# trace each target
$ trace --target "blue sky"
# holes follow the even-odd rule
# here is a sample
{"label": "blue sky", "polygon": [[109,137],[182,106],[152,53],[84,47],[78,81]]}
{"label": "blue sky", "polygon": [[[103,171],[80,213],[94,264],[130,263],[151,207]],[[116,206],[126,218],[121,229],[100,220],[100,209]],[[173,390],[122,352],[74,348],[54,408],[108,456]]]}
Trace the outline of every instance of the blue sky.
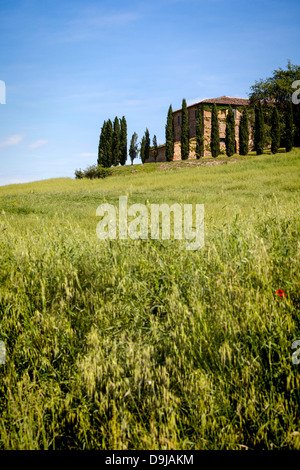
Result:
{"label": "blue sky", "polygon": [[169,105],[175,110],[181,107],[182,97],[190,104],[203,99],[227,95],[247,98],[250,87],[257,79],[269,77],[275,68],[285,68],[289,58],[293,64],[299,65],[299,29],[300,0],[225,0],[154,0],[150,1],[62,0],[55,2],[47,0],[0,0],[0,79],[6,83],[6,104],[0,104],[0,185],[38,180],[55,177],[74,177],[74,170],[96,163],[99,135],[104,120],[125,116],[128,124],[128,142],[133,132],[137,132],[140,141],[147,126],[151,137],[156,134],[159,144],[164,143],[165,124]]}

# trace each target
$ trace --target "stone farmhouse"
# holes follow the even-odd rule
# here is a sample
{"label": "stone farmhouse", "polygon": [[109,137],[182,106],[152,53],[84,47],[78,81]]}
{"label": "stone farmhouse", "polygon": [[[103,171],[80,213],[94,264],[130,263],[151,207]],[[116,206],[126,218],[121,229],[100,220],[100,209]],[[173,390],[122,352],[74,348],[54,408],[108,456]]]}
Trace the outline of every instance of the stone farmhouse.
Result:
{"label": "stone farmhouse", "polygon": [[[247,99],[224,96],[217,98],[207,99],[191,105],[187,107],[188,114],[190,145],[190,151],[189,158],[196,158],[195,152],[196,140],[195,142],[196,132],[196,124],[198,107],[202,108],[203,112],[204,134],[204,156],[211,156],[210,146],[211,124],[211,113],[213,103],[216,103],[218,111],[220,142],[220,147],[221,153],[225,153],[225,138],[226,120],[229,104],[232,107],[235,118],[235,128],[236,152],[239,153],[239,124],[244,105],[249,107],[249,100]],[[181,146],[180,142],[181,136],[182,108],[173,112],[174,124],[174,151],[173,160],[181,160]],[[158,146],[157,162],[162,162],[166,161],[165,150],[165,145]],[[249,149],[253,146],[251,131],[251,127],[249,125]],[[153,152],[151,148],[149,159],[146,160],[146,163],[154,162]]]}

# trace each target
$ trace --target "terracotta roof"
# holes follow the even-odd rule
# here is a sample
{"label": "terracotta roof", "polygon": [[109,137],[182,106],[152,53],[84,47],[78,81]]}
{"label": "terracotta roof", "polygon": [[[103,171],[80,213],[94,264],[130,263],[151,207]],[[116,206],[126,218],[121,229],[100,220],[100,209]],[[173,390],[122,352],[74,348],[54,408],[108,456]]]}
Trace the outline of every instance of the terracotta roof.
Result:
{"label": "terracotta roof", "polygon": [[[206,99],[200,102],[194,103],[186,107],[189,108],[204,103],[208,103],[208,104],[212,103],[228,105],[239,105],[243,106],[245,105],[249,105],[249,99],[239,98],[233,97],[224,96],[216,98]],[[181,108],[174,111],[172,112],[174,113],[179,111],[183,108]]]}
{"label": "terracotta roof", "polygon": [[220,104],[243,105],[247,105],[249,104],[249,100],[248,99],[232,97],[225,96],[221,96],[223,97],[208,99],[204,100],[200,103],[213,103]]}

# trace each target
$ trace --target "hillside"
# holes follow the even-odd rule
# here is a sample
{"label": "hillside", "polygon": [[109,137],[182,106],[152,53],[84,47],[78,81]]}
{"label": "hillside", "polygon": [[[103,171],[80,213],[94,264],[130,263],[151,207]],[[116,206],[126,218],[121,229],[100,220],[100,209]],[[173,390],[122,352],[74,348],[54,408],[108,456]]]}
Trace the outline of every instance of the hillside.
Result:
{"label": "hillside", "polygon": [[300,150],[296,149],[288,154],[269,155],[245,157],[236,156],[231,159],[221,157],[217,159],[207,158],[200,160],[139,165],[112,168],[113,175],[105,179],[95,180],[76,180],[69,178],[51,179],[32,183],[4,186],[0,187],[0,208],[7,216],[17,214],[21,217],[26,215],[26,223],[38,223],[40,216],[45,223],[55,215],[63,214],[63,220],[72,220],[80,225],[92,228],[95,224],[95,212],[98,204],[104,201],[116,201],[121,194],[128,194],[129,202],[172,203],[205,203],[207,215],[215,224],[223,223],[228,217],[235,216],[236,212],[247,214],[251,211],[263,208],[266,203],[276,200],[285,204],[293,203],[299,189]]}
{"label": "hillside", "polygon": [[[292,363],[292,342],[300,337],[299,307],[300,277],[300,217],[300,148],[287,154],[226,158],[205,161],[139,165],[113,169],[113,175],[101,180],[78,180],[64,178],[0,187],[0,338],[6,345],[6,364],[0,364],[0,402],[2,410],[0,425],[0,449],[300,449],[299,421],[300,385],[299,365]],[[183,240],[98,240],[96,208],[104,202],[117,205],[120,195],[128,195],[128,203],[205,204],[205,245],[200,251],[187,251]]]}

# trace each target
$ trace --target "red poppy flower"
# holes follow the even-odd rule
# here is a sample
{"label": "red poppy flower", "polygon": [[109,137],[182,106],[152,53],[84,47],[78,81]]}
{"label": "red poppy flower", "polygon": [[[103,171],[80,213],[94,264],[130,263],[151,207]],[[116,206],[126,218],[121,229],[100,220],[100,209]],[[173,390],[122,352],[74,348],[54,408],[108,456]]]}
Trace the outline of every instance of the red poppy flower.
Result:
{"label": "red poppy flower", "polygon": [[276,296],[277,295],[281,297],[286,297],[286,295],[282,289],[278,289],[276,292]]}

